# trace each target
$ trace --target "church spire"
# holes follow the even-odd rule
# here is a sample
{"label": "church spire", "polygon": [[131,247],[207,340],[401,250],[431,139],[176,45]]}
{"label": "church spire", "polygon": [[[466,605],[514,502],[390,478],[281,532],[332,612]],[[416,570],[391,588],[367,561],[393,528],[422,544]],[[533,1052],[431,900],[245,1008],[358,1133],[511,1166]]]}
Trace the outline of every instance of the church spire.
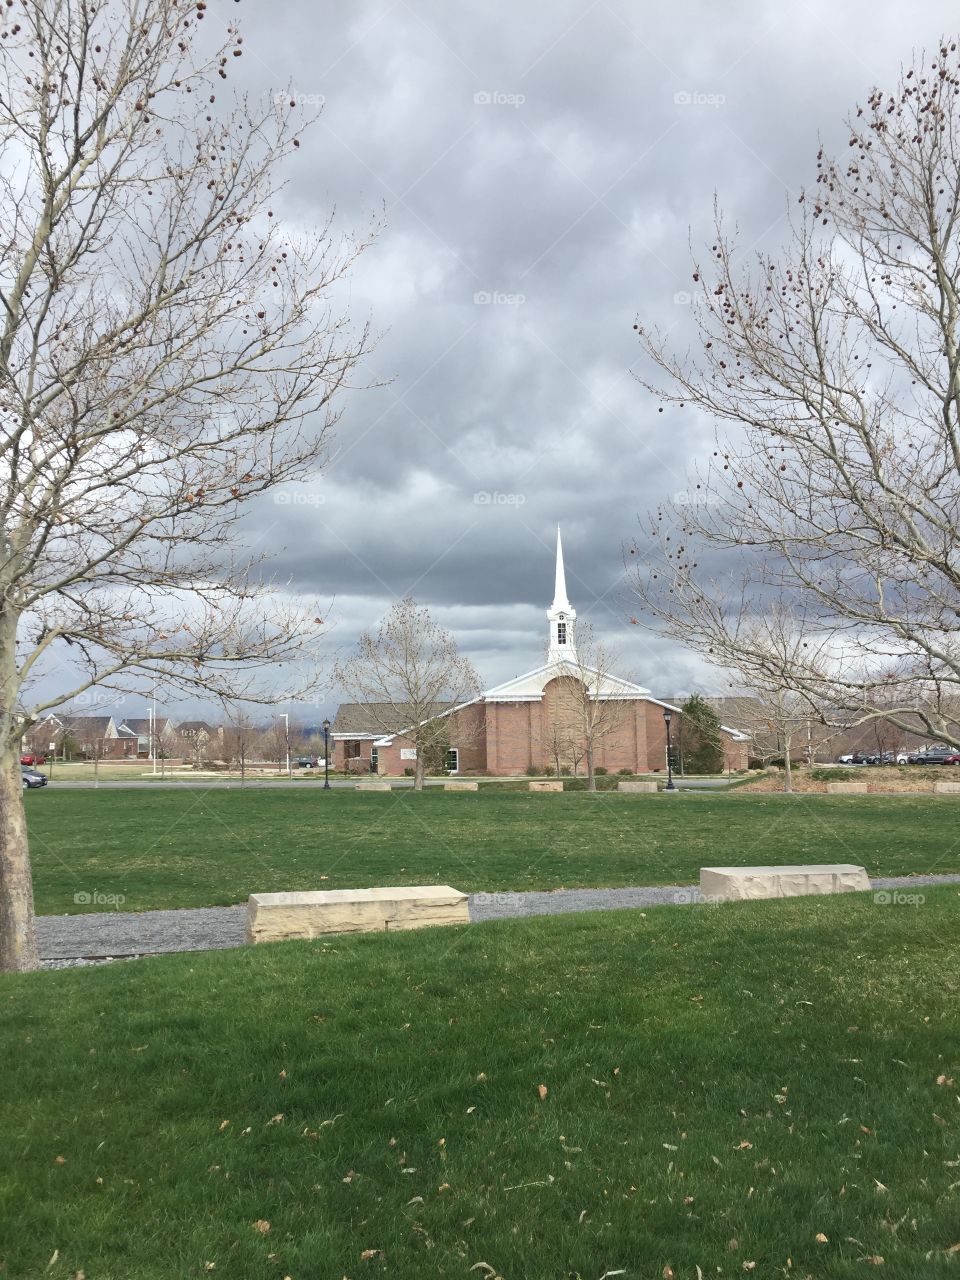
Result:
{"label": "church spire", "polygon": [[547,659],[549,663],[559,663],[575,659],[574,634],[576,614],[567,597],[563,556],[560,529],[558,524],[557,533],[556,565],[555,574],[555,594],[553,604],[547,612],[549,627],[548,652]]}
{"label": "church spire", "polygon": [[560,528],[558,523],[557,530],[556,565],[555,576],[555,594],[552,609],[557,610],[569,610],[570,606],[566,591],[565,575]]}

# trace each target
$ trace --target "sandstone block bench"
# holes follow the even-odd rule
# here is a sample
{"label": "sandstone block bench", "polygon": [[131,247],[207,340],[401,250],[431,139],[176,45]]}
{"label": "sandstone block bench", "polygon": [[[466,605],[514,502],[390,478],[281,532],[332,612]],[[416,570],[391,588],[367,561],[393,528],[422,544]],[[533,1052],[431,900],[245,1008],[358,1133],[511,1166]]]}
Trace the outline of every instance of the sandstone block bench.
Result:
{"label": "sandstone block bench", "polygon": [[618,791],[626,793],[656,793],[658,789],[656,781],[634,781],[622,780],[618,782]]}
{"label": "sandstone block bench", "polygon": [[469,922],[467,896],[448,886],[417,886],[307,892],[277,892],[251,895],[248,902],[247,941],[253,943],[291,939],[307,939],[334,933],[401,930]]}
{"label": "sandstone block bench", "polygon": [[828,794],[868,794],[868,785],[864,782],[828,782],[826,785],[826,790]]}
{"label": "sandstone block bench", "polygon": [[937,781],[934,785],[934,792],[939,795],[946,794],[960,794],[960,782],[944,781]]}
{"label": "sandstone block bench", "polygon": [[385,781],[370,781],[368,782],[358,782],[355,786],[355,791],[370,792],[387,792],[391,791],[391,785]]}
{"label": "sandstone block bench", "polygon": [[477,781],[460,780],[445,782],[443,786],[444,791],[478,791],[478,785]]}
{"label": "sandstone block bench", "polygon": [[563,784],[562,780],[551,780],[549,781],[530,781],[528,785],[529,792],[563,792]]}
{"label": "sandstone block bench", "polygon": [[871,886],[866,870],[862,867],[850,864],[809,864],[788,866],[722,867],[703,867],[700,873],[700,896],[710,901],[754,900],[870,890]]}

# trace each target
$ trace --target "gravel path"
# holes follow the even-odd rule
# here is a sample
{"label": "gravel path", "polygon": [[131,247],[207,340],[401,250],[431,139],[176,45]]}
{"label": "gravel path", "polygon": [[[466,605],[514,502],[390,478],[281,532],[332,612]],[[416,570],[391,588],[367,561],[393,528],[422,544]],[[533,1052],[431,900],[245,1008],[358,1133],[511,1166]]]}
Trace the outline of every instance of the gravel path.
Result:
{"label": "gravel path", "polygon": [[[119,912],[40,917],[37,922],[40,948],[44,968],[80,967],[106,958],[119,959],[158,953],[231,948],[244,945],[247,908],[244,904],[230,907],[152,911],[140,913]],[[700,902],[697,886],[658,886],[610,889],[581,889],[533,892],[480,893],[468,896],[470,918],[474,923],[496,919],[667,905],[685,905]],[[873,878],[871,882],[873,889],[891,889],[960,882],[960,874]]]}

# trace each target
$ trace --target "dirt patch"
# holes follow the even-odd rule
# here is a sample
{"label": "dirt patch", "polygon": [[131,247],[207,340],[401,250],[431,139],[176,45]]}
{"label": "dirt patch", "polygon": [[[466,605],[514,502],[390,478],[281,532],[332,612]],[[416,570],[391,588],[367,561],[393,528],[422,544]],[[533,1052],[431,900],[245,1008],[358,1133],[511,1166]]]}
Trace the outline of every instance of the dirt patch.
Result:
{"label": "dirt patch", "polygon": [[[793,790],[798,793],[826,793],[828,781],[866,783],[869,793],[933,794],[936,781],[960,781],[960,768],[945,766],[926,768],[919,766],[852,766],[847,768],[835,767],[820,769],[793,768]],[[745,784],[735,790],[750,793],[774,793],[783,791],[783,773],[759,775],[756,780]],[[816,777],[817,773],[829,773],[829,779]]]}

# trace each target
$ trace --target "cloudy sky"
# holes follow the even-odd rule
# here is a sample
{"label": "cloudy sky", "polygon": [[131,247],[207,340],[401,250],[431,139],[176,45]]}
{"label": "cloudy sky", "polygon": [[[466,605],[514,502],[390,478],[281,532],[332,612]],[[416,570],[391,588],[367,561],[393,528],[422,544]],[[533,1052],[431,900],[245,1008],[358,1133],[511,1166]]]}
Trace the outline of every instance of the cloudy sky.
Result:
{"label": "cloudy sky", "polygon": [[710,671],[672,644],[631,627],[622,553],[642,513],[685,488],[687,469],[710,447],[712,424],[678,414],[662,417],[637,382],[636,317],[682,333],[690,323],[690,247],[709,243],[715,193],[746,247],[778,245],[800,188],[811,179],[820,137],[829,148],[846,144],[842,118],[873,84],[890,85],[913,50],[937,42],[954,12],[944,3],[852,0],[803,4],[554,0],[549,4],[431,0],[320,0],[236,5],[214,0],[209,15],[243,22],[242,82],[251,95],[291,88],[309,113],[322,99],[324,108],[292,167],[281,213],[302,225],[319,224],[334,204],[340,227],[362,226],[385,209],[384,231],[351,278],[350,306],[383,334],[364,375],[387,384],[346,399],[333,459],[317,481],[250,510],[249,537],[276,553],[276,572],[298,592],[334,601],[331,648],[347,648],[359,630],[373,626],[395,597],[410,592],[452,630],[489,685],[540,662],[552,589],[555,526],[562,524],[571,601],[624,652],[624,672],[659,691],[710,687]]}

